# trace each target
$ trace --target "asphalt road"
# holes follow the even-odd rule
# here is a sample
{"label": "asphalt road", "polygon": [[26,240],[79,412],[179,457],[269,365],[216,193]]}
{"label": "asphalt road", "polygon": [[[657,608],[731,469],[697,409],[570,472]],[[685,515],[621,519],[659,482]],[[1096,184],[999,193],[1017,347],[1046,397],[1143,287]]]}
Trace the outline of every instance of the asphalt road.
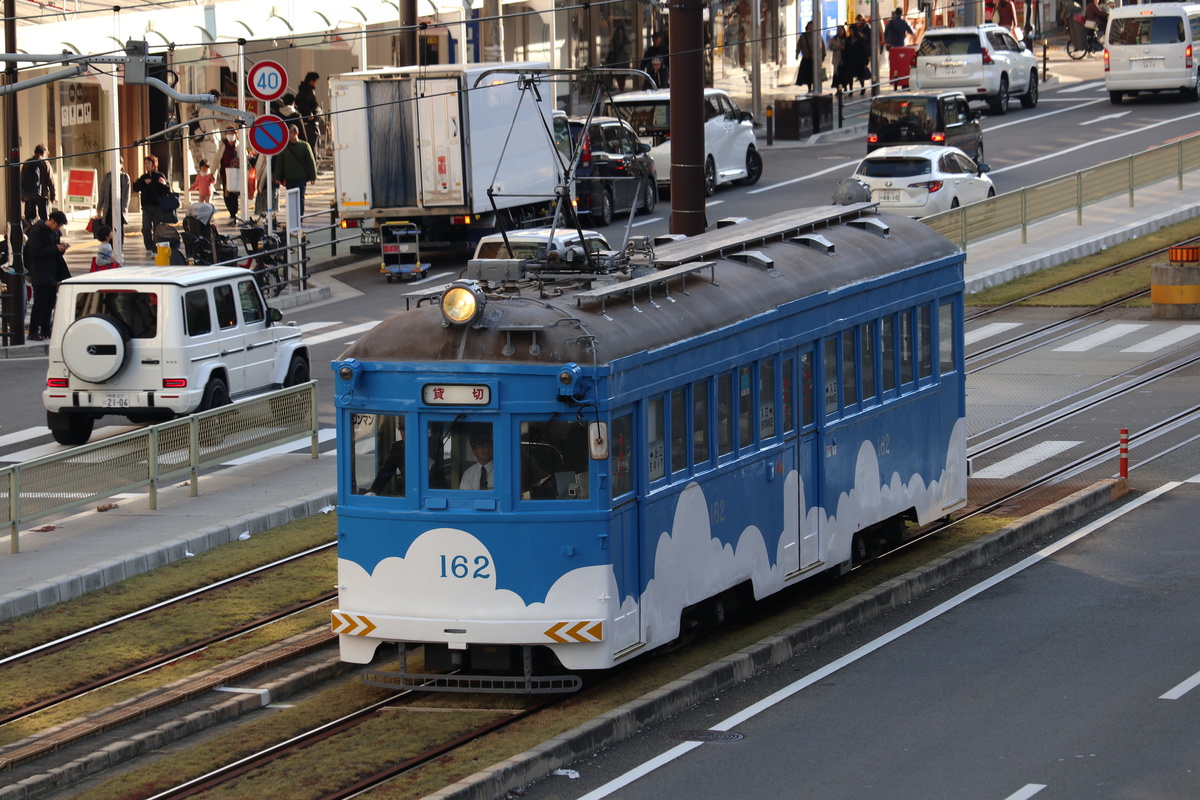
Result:
{"label": "asphalt road", "polygon": [[[1184,523],[1200,498],[1199,475],[1158,494],[1149,490],[1099,519],[1089,521],[1043,550],[1018,554],[784,668],[751,681],[621,745],[569,766],[576,776],[552,775],[524,791],[527,799],[790,797],[905,800],[1015,800],[1026,798],[1192,798],[1200,796],[1200,778],[1194,768],[1200,745],[1194,721],[1200,697],[1200,642],[1193,633],[1200,604],[1200,554],[1193,525]],[[741,739],[699,744],[687,738],[695,730],[741,734]]]}

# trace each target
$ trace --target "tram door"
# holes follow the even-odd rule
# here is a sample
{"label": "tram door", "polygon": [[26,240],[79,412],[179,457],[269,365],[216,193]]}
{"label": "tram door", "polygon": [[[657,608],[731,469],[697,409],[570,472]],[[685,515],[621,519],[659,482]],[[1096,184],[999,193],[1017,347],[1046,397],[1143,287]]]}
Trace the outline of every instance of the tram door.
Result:
{"label": "tram door", "polygon": [[799,358],[800,440],[798,458],[799,482],[800,544],[798,569],[802,570],[820,562],[821,513],[809,513],[818,503],[821,496],[819,483],[822,479],[820,468],[822,462],[815,421],[814,402],[814,355],[812,349],[801,352]]}
{"label": "tram door", "polygon": [[[610,556],[617,585],[617,597],[613,598],[613,624],[610,632],[613,652],[618,653],[642,641],[640,621],[641,617],[640,516],[640,503],[637,498],[638,479],[633,471],[637,462],[635,456],[633,418],[632,413],[613,418],[610,432],[610,462],[613,509],[609,540]],[[625,602],[631,595],[634,602],[629,605]]]}

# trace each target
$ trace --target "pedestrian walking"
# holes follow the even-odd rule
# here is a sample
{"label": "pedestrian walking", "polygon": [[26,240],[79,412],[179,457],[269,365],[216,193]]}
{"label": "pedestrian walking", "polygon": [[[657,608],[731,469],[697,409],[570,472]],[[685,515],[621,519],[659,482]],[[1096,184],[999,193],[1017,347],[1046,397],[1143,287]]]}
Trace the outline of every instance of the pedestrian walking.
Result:
{"label": "pedestrian walking", "polygon": [[885,26],[883,35],[886,48],[899,47],[906,45],[908,36],[916,34],[904,16],[901,8],[896,6],[891,17]]}
{"label": "pedestrian walking", "polygon": [[844,25],[838,25],[835,30],[835,34],[829,41],[828,48],[830,53],[832,69],[832,86],[835,91],[848,86],[852,81],[847,82],[844,56],[844,52],[848,44],[848,37]]}
{"label": "pedestrian walking", "polygon": [[[111,229],[114,225],[111,205],[112,201],[112,171],[106,172],[101,182],[99,201],[97,210],[105,225]],[[123,158],[120,162],[120,208],[121,216],[120,223],[123,229],[127,221],[127,212],[130,195],[130,177],[124,168]]]}
{"label": "pedestrian walking", "polygon": [[229,219],[231,223],[236,221],[239,209],[240,187],[240,174],[241,162],[238,150],[238,140],[236,127],[229,126],[224,133],[220,158],[219,177],[225,206],[229,214]]}
{"label": "pedestrian walking", "polygon": [[216,176],[211,174],[209,161],[205,160],[201,160],[198,166],[198,174],[188,190],[198,192],[198,201],[204,203],[211,203],[212,188],[216,180]]}
{"label": "pedestrian walking", "polygon": [[62,231],[67,223],[67,218],[62,211],[49,212],[47,219],[36,222],[30,229],[25,246],[25,259],[33,294],[33,304],[30,317],[29,341],[43,341],[50,338],[53,314],[56,303],[59,283],[71,277],[64,255],[69,246],[61,242]]}
{"label": "pedestrian walking", "polygon": [[317,170],[315,158],[312,149],[308,143],[301,139],[298,125],[293,124],[289,126],[289,143],[281,153],[275,157],[273,168],[275,179],[282,182],[288,190],[299,189],[300,215],[304,213],[306,187],[308,183],[317,179]]}
{"label": "pedestrian walking", "polygon": [[645,70],[650,79],[643,81],[643,89],[649,90],[656,88],[660,89],[669,87],[669,72],[661,57],[654,57],[651,61],[649,68]]}
{"label": "pedestrian walking", "polygon": [[819,35],[814,29],[814,21],[810,20],[806,25],[804,31],[797,39],[796,55],[800,58],[800,62],[795,84],[799,86],[808,85],[813,92],[817,91],[818,83],[814,78],[814,72],[819,69],[825,57],[825,46]]}
{"label": "pedestrian walking", "polygon": [[669,70],[669,52],[662,33],[658,31],[654,31],[651,35],[651,45],[645,49],[639,68],[649,73],[653,58],[657,57],[661,59],[664,66]]}
{"label": "pedestrian walking", "polygon": [[[604,63],[607,67],[619,69],[627,69],[630,65],[629,40],[624,23],[619,21],[615,23],[609,46],[609,51]],[[619,75],[614,77],[617,91],[621,92],[625,91],[626,75]]]}
{"label": "pedestrian walking", "polygon": [[317,72],[308,72],[297,92],[295,99],[295,107],[301,116],[304,130],[303,139],[315,150],[318,145],[320,134],[322,130],[321,109],[315,94],[316,86],[320,76]]}
{"label": "pedestrian walking", "polygon": [[47,149],[39,143],[34,150],[34,156],[22,166],[20,173],[20,189],[24,205],[24,219],[31,223],[35,217],[43,221],[48,218],[49,202],[56,201],[56,193],[52,174],[46,157]]}
{"label": "pedestrian walking", "polygon": [[[298,124],[303,125],[303,118],[296,106],[296,96],[291,93],[286,93],[280,99],[280,104],[276,114],[284,123],[286,127],[292,124]],[[301,137],[307,139],[305,136],[305,131],[302,126],[301,131]]]}
{"label": "pedestrian walking", "polygon": [[171,194],[171,190],[166,175],[158,169],[158,158],[150,154],[143,159],[144,172],[135,182],[132,188],[141,197],[142,232],[145,249],[148,256],[154,256],[156,252],[156,242],[155,231],[157,224],[166,218],[161,205],[161,200]]}

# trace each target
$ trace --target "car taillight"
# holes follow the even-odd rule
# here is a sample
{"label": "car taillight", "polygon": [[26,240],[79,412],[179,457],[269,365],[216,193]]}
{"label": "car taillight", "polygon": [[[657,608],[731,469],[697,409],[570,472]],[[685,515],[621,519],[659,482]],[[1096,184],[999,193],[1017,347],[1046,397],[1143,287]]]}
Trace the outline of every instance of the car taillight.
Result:
{"label": "car taillight", "polygon": [[[1190,70],[1193,66],[1193,50],[1192,45],[1189,44],[1185,50],[1185,67]],[[1107,67],[1107,49],[1106,51],[1106,65]]]}
{"label": "car taillight", "polygon": [[927,190],[928,192],[933,193],[941,189],[943,185],[943,181],[930,181],[928,182],[924,182],[912,184],[910,185],[914,188],[922,188]]}
{"label": "car taillight", "polygon": [[985,46],[982,50],[982,63],[986,65],[994,63],[989,51]]}
{"label": "car taillight", "polygon": [[934,132],[931,137],[931,141],[939,143],[945,141],[945,136],[944,132]]}
{"label": "car taillight", "polygon": [[591,158],[591,154],[590,133],[583,136],[582,146],[580,160],[580,166],[590,166]]}
{"label": "car taillight", "polygon": [[52,388],[68,388],[68,379],[64,378],[47,378],[47,387]]}
{"label": "car taillight", "polygon": [[164,378],[162,384],[164,389],[173,388],[187,388],[187,378]]}
{"label": "car taillight", "polygon": [[867,139],[869,143],[873,144],[878,142],[878,135],[873,133],[868,133]]}
{"label": "car taillight", "polygon": [[343,229],[356,228],[360,227],[360,220],[356,219],[341,219],[340,222],[340,227]]}
{"label": "car taillight", "polygon": [[[1105,49],[1103,55],[1104,72],[1110,72],[1110,55],[1109,50]],[[1190,46],[1188,50],[1190,54]]]}
{"label": "car taillight", "polygon": [[453,225],[471,225],[473,217],[470,215],[456,215],[450,217],[450,223]]}

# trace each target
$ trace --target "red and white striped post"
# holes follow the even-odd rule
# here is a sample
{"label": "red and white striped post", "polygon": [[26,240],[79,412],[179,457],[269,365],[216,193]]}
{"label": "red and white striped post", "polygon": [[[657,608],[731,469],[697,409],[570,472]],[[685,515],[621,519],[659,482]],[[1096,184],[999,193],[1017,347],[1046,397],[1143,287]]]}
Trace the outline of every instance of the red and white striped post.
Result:
{"label": "red and white striped post", "polygon": [[1129,451],[1128,444],[1129,438],[1128,433],[1128,429],[1120,429],[1119,464],[1119,474],[1121,478],[1128,478],[1128,455]]}

